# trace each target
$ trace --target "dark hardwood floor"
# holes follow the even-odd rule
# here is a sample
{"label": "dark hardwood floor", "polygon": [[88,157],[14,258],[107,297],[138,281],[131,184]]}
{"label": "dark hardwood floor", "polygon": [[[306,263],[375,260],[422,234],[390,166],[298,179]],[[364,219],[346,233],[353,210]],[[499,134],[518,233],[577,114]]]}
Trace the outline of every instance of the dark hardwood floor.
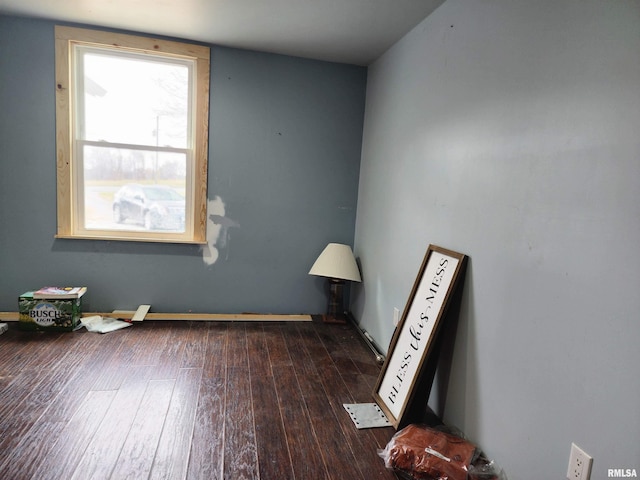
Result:
{"label": "dark hardwood floor", "polygon": [[145,321],[123,330],[103,335],[82,330],[72,333],[35,333],[18,331],[16,323],[10,323],[10,330],[0,336],[0,478],[13,480],[74,479],[253,479],[272,480],[295,479],[396,479],[377,454],[395,432],[392,428],[357,430],[342,404],[372,402],[371,393],[379,372],[373,356],[352,325],[326,325],[319,322],[233,322]]}

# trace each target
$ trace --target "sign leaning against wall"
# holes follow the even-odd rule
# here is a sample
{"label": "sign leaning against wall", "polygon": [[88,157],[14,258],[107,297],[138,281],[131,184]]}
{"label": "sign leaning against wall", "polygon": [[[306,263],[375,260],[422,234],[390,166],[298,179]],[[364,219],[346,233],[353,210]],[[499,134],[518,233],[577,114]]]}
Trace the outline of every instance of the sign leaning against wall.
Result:
{"label": "sign leaning against wall", "polygon": [[[374,398],[389,420],[396,429],[408,423],[406,416],[415,397],[416,391],[424,379],[426,361],[433,353],[438,333],[449,308],[453,294],[462,278],[467,256],[437,246],[429,245],[400,321],[393,335],[387,357],[373,393]],[[427,399],[421,399],[426,403]]]}

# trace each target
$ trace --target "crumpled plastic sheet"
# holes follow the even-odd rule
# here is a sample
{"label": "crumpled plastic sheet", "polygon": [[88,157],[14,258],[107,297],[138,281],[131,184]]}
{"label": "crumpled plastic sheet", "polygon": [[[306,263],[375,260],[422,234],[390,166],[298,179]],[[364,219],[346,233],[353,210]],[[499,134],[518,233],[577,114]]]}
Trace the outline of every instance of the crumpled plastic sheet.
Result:
{"label": "crumpled plastic sheet", "polygon": [[81,318],[81,323],[89,332],[106,333],[129,327],[133,324],[128,322],[114,318],[96,315]]}

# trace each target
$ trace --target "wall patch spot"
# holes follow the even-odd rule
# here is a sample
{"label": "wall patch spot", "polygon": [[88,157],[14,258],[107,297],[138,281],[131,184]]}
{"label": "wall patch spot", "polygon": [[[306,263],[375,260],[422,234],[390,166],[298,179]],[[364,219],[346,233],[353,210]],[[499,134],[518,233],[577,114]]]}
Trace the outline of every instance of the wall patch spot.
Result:
{"label": "wall patch spot", "polygon": [[219,257],[219,249],[227,247],[229,239],[229,228],[234,227],[240,227],[239,223],[225,216],[225,204],[218,195],[212,200],[208,200],[207,209],[207,244],[201,247],[204,264],[211,265],[215,264]]}

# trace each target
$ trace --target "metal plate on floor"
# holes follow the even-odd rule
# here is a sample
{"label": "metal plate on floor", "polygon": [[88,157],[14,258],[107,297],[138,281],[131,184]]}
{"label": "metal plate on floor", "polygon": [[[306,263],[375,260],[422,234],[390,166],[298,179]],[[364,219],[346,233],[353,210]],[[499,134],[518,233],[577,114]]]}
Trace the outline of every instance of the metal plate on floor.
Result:
{"label": "metal plate on floor", "polygon": [[362,403],[360,404],[343,404],[344,407],[349,414],[357,429],[384,427],[391,426],[391,424],[388,420],[385,415],[376,403]]}

